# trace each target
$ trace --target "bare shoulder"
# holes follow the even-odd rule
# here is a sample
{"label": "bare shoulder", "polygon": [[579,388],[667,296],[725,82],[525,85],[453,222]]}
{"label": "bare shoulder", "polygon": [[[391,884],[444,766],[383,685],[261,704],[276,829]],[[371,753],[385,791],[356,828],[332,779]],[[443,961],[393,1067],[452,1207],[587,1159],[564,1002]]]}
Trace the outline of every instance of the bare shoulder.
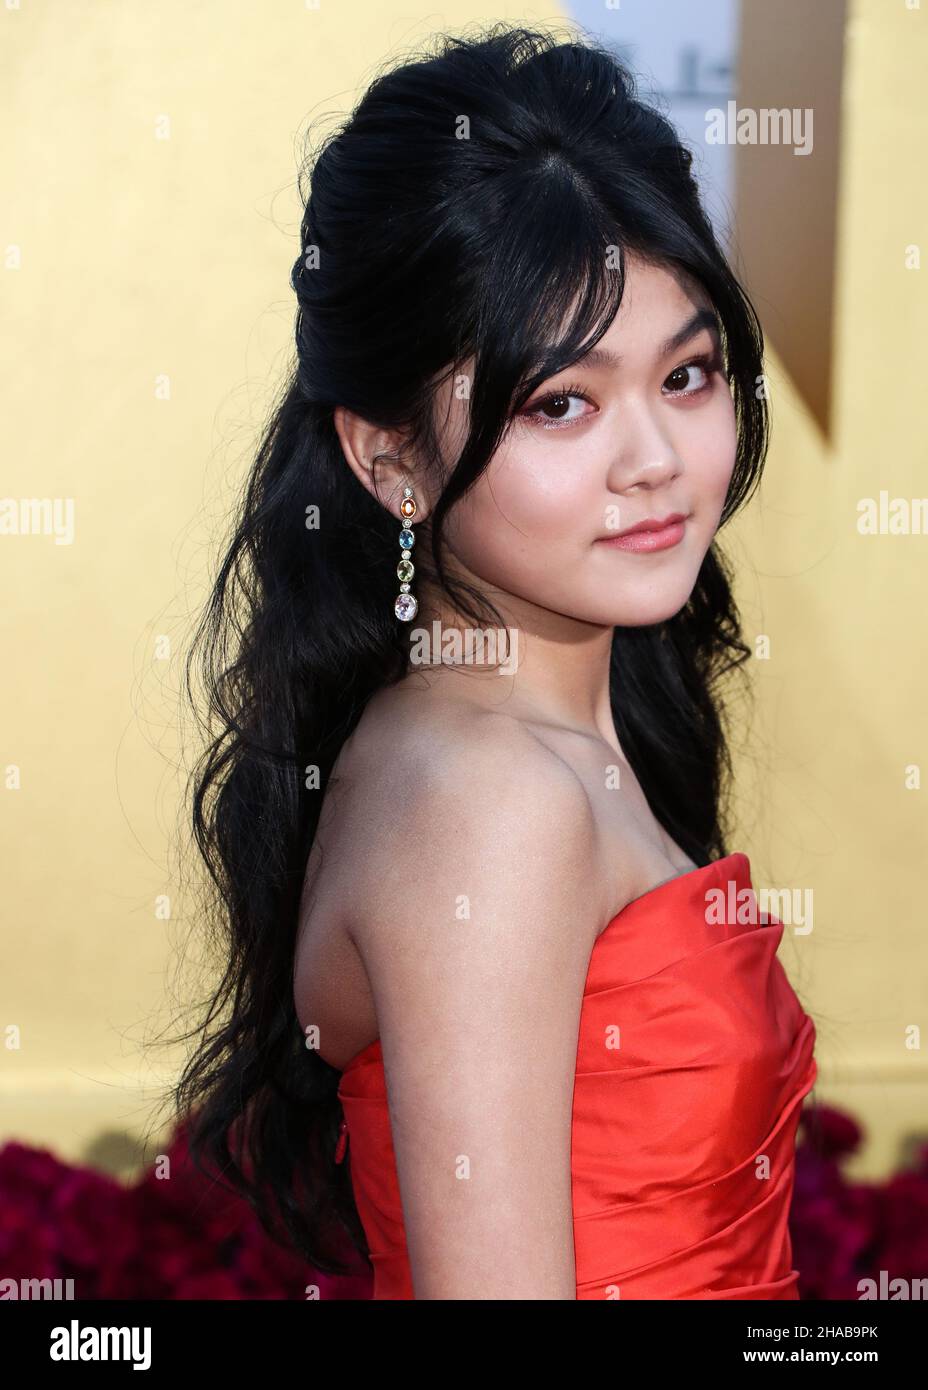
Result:
{"label": "bare shoulder", "polygon": [[380,785],[372,799],[376,819],[393,818],[393,836],[378,836],[363,873],[377,889],[355,937],[375,1003],[389,1097],[391,1126],[416,1298],[575,1298],[570,1154],[573,1087],[583,990],[597,923],[595,822],[582,784],[566,765],[518,722],[493,712],[435,708],[409,737],[400,732],[385,766],[393,785],[390,797]]}
{"label": "bare shoulder", "polygon": [[508,881],[515,891],[540,881],[557,897],[573,892],[575,909],[584,888],[594,922],[608,904],[598,877],[598,831],[586,786],[575,770],[516,718],[461,702],[425,702],[415,707],[415,718],[403,719],[397,706],[382,709],[367,725],[345,768],[345,820],[364,855],[354,855],[358,888],[357,930],[364,930],[361,903],[371,901],[371,890],[376,886],[377,920],[386,909],[409,901],[409,884],[398,871],[405,863],[428,876],[431,891],[459,896],[500,889]]}

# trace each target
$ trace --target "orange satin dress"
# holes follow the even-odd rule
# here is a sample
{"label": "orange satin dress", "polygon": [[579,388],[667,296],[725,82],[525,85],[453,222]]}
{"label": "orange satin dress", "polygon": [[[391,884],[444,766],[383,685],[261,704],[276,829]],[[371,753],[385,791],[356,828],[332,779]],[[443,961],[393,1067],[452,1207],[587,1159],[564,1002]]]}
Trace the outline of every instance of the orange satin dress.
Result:
{"label": "orange satin dress", "polygon": [[[777,918],[760,914],[746,854],[734,853],[665,882],[629,904],[607,924],[593,945],[582,1001],[572,1113],[571,1175],[577,1299],[706,1299],[789,1300],[798,1298],[788,1221],[794,1179],[795,1139],[802,1101],[816,1081],[815,1026],[804,1012],[776,955],[784,928]],[[374,1268],[373,1298],[381,1301],[414,1299],[391,1136],[381,1044],[378,1039],[354,1057],[342,1073],[338,1092],[345,1119],[339,1149],[349,1160],[352,1186]]]}

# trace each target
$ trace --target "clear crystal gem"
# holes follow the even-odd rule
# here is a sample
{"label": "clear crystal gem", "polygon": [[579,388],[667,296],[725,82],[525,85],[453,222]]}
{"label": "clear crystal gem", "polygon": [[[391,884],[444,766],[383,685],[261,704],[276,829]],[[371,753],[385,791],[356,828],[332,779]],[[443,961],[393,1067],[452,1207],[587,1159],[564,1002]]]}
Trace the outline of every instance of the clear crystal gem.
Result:
{"label": "clear crystal gem", "polygon": [[403,621],[409,621],[416,616],[418,605],[416,598],[410,593],[401,593],[397,598],[395,602],[395,613],[398,618]]}

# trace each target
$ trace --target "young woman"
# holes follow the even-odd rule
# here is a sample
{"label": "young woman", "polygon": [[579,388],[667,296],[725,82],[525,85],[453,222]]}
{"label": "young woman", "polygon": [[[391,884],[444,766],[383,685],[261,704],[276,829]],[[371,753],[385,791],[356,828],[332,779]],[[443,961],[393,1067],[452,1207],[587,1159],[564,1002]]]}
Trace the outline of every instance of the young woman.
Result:
{"label": "young woman", "polygon": [[814,1032],[776,957],[783,926],[757,917],[746,855],[727,851],[721,822],[728,770],[720,681],[748,658],[716,534],[757,486],[767,443],[760,327],[704,216],[686,152],[665,118],[636,99],[630,73],[597,45],[499,25],[473,38],[444,38],[434,52],[381,76],[315,161],[292,282],[298,299],[296,367],[265,437],[196,647],[221,726],[196,775],[194,821],[229,939],[224,981],[177,1095],[194,1113],[195,1148],[250,1197],[270,1229],[292,1241],[319,1270],[342,1271],[346,1237],[373,1265],[375,1299],[797,1298],[788,1224],[799,1108],[815,1079]]}

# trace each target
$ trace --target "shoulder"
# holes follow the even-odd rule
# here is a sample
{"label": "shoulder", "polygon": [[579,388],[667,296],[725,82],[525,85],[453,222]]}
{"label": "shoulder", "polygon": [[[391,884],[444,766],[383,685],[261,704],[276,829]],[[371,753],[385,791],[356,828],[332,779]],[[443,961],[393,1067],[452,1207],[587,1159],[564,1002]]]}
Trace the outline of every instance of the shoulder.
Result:
{"label": "shoulder", "polygon": [[457,704],[433,707],[402,741],[402,753],[418,771],[424,796],[450,794],[462,778],[474,784],[481,778],[499,794],[526,799],[531,791],[542,791],[571,805],[577,812],[589,811],[588,798],[583,783],[572,767],[541,741],[523,721],[501,712]]}
{"label": "shoulder", "polygon": [[400,762],[416,770],[423,784],[438,785],[449,768],[459,772],[469,765],[487,772],[501,756],[509,764],[517,758],[526,777],[533,775],[565,790],[572,788],[578,799],[585,796],[582,783],[571,767],[534,734],[525,722],[501,710],[485,708],[460,699],[440,698],[416,699],[409,694],[382,692],[367,710],[359,732],[356,767],[374,758],[379,766]]}
{"label": "shoulder", "polygon": [[595,816],[586,787],[576,771],[515,717],[449,701],[414,706],[415,716],[403,720],[401,705],[380,710],[354,751],[346,774],[347,792],[363,825],[365,852],[360,878],[380,883],[379,904],[408,856],[435,887],[445,882],[450,886],[493,880],[498,891],[535,883],[537,892],[548,891],[559,897],[583,884],[598,908],[602,896],[597,885],[598,836]]}

